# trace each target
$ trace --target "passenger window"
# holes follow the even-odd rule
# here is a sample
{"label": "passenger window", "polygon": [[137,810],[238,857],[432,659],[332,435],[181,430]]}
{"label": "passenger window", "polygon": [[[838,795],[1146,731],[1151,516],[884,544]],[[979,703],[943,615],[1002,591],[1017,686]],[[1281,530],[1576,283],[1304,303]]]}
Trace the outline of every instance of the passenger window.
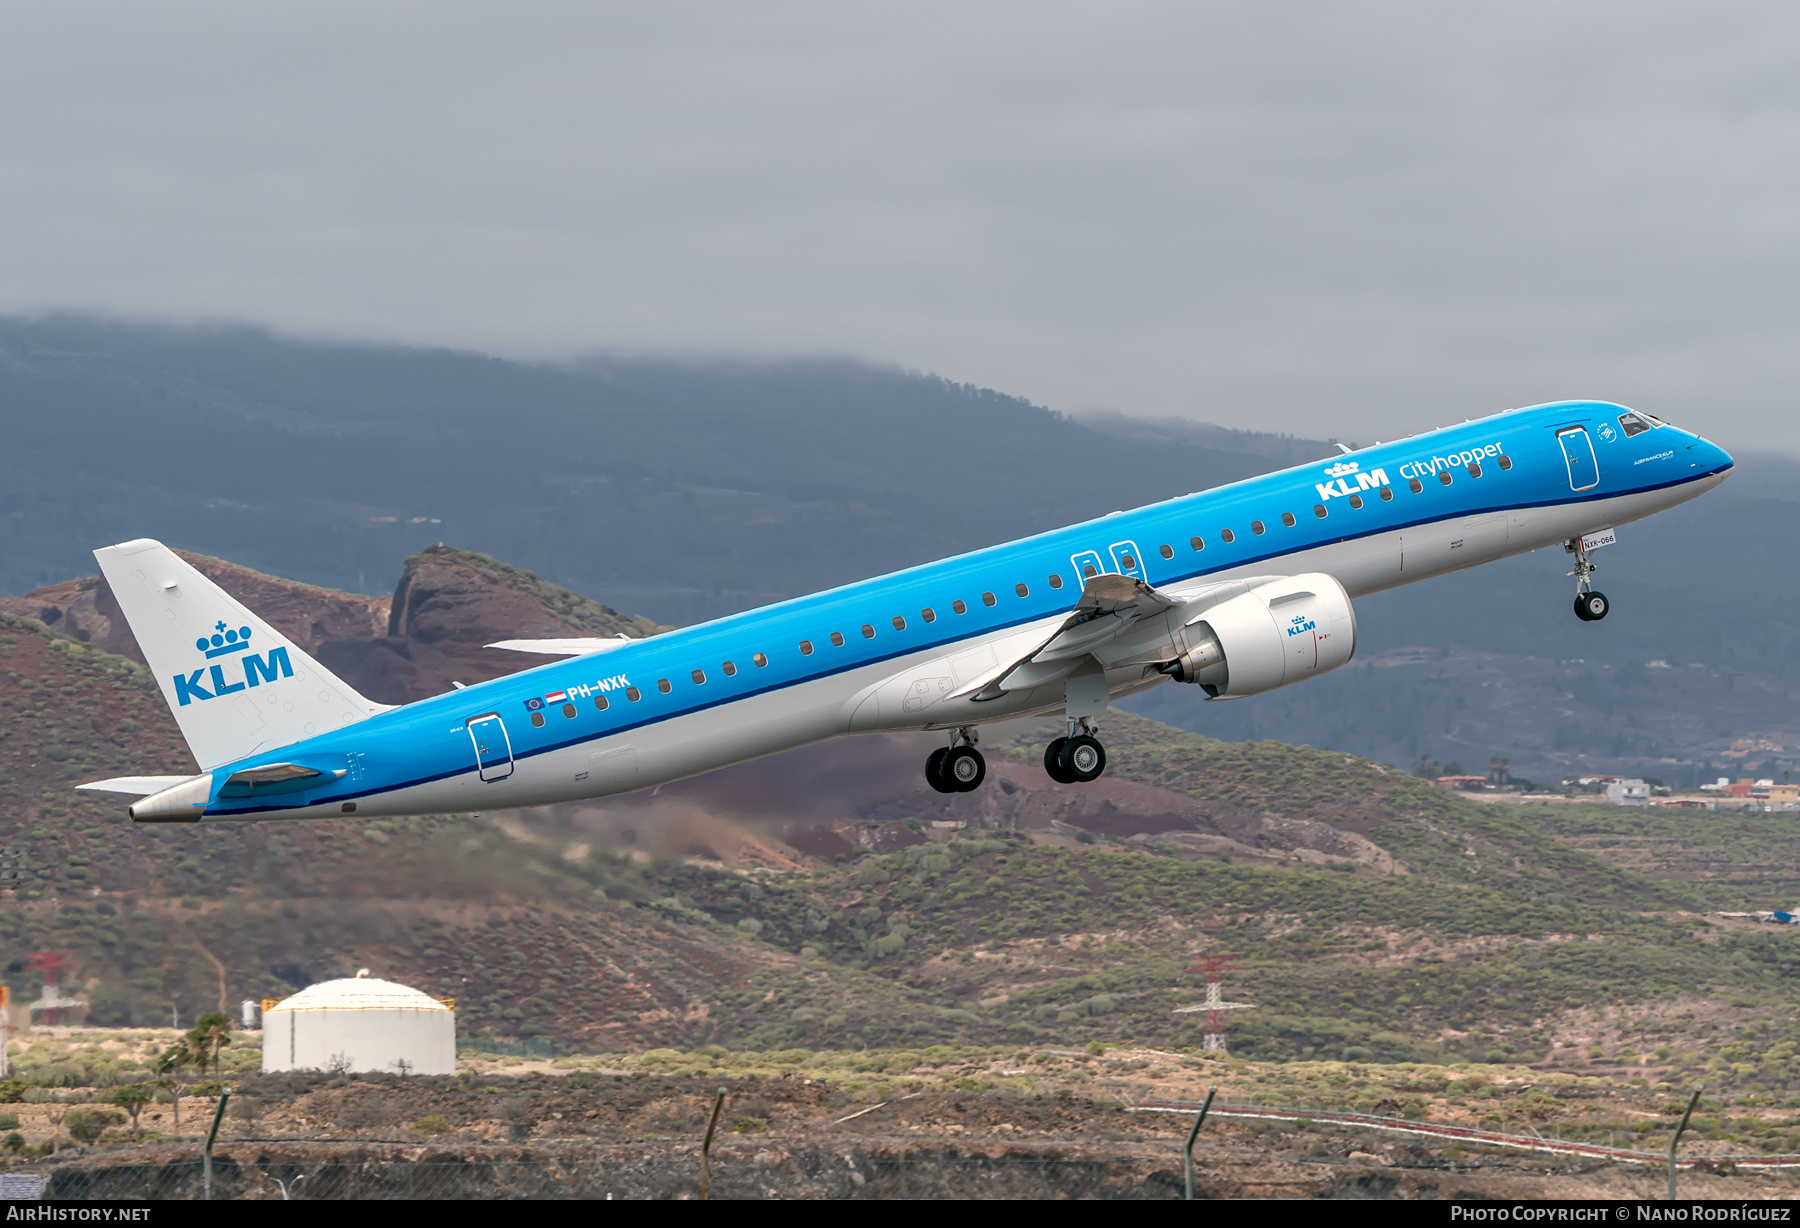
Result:
{"label": "passenger window", "polygon": [[1251,523],[1252,532],[1256,535],[1262,535],[1265,531],[1265,527],[1263,522],[1259,520],[1253,520]]}
{"label": "passenger window", "polygon": [[992,592],[983,592],[982,597],[983,604],[989,607],[995,606],[997,600],[995,596]]}
{"label": "passenger window", "polygon": [[1091,564],[1084,564],[1083,569],[1083,578],[1088,579],[1094,578],[1098,574],[1096,568]]}
{"label": "passenger window", "polygon": [[1028,585],[1022,583],[1015,584],[1015,593],[1021,598],[1028,597],[1029,593]]}
{"label": "passenger window", "polygon": [[863,624],[860,629],[862,634],[865,639],[872,639],[875,635],[875,631],[872,625],[868,624]]}
{"label": "passenger window", "polygon": [[1472,478],[1478,478],[1482,476],[1482,468],[1478,461],[1470,461],[1467,466],[1467,471]]}
{"label": "passenger window", "polygon": [[694,684],[698,685],[702,685],[706,682],[706,677],[703,670],[696,669],[691,672],[691,677]]}
{"label": "passenger window", "polygon": [[670,693],[672,689],[672,685],[668,679],[659,679],[657,684],[659,692],[666,694]]}
{"label": "passenger window", "polygon": [[595,706],[598,711],[606,711],[609,706],[609,701],[606,695],[600,694],[595,697]]}
{"label": "passenger window", "polygon": [[842,646],[845,642],[843,635],[837,632],[832,632],[829,638],[833,646]]}
{"label": "passenger window", "polygon": [[1503,454],[1497,457],[1497,461],[1501,470],[1510,470],[1513,466],[1512,459],[1508,456]]}
{"label": "passenger window", "polygon": [[1379,487],[1379,497],[1384,501],[1391,501],[1393,497],[1392,488],[1385,486]]}
{"label": "passenger window", "polygon": [[768,660],[765,654],[759,652],[754,654],[752,658],[754,665],[760,668],[767,666]]}
{"label": "passenger window", "polygon": [[1651,429],[1648,423],[1633,414],[1620,415],[1618,420],[1628,438]]}
{"label": "passenger window", "polygon": [[1166,544],[1162,544],[1159,549],[1160,556],[1166,559],[1172,559],[1174,553],[1173,546]]}
{"label": "passenger window", "polygon": [[1232,544],[1235,540],[1235,533],[1230,529],[1223,529],[1220,534],[1221,540],[1227,544]]}
{"label": "passenger window", "polygon": [[1322,504],[1316,504],[1313,510],[1316,517],[1320,518],[1324,518],[1328,515],[1326,507]]}
{"label": "passenger window", "polygon": [[811,655],[815,649],[811,641],[803,640],[799,642],[799,647],[802,655]]}
{"label": "passenger window", "polygon": [[573,719],[577,714],[577,707],[572,703],[567,703],[562,706],[563,715],[567,718]]}
{"label": "passenger window", "polygon": [[1201,537],[1195,536],[1190,539],[1190,545],[1194,551],[1198,552],[1204,549],[1204,542]]}
{"label": "passenger window", "polygon": [[1408,481],[1409,488],[1412,493],[1421,493],[1423,489],[1422,483],[1419,479],[1415,478]]}
{"label": "passenger window", "polygon": [[966,613],[967,607],[965,602],[960,599],[955,599],[952,604],[953,611],[957,614],[961,614]]}
{"label": "passenger window", "polygon": [[1438,478],[1441,485],[1448,486],[1452,484],[1453,480],[1451,472],[1447,469],[1439,471]]}
{"label": "passenger window", "polygon": [[1281,517],[1284,527],[1294,527],[1297,523],[1296,518],[1292,513],[1284,512]]}
{"label": "passenger window", "polygon": [[731,677],[735,676],[737,672],[737,668],[734,662],[728,660],[722,663],[722,670],[726,677]]}
{"label": "passenger window", "polygon": [[922,620],[928,624],[935,622],[936,618],[935,611],[931,608],[927,607],[922,610],[921,614]]}
{"label": "passenger window", "polygon": [[896,616],[892,619],[892,623],[895,630],[906,630],[906,623],[903,617]]}
{"label": "passenger window", "polygon": [[545,723],[545,719],[544,714],[540,711],[535,711],[531,713],[531,722],[535,727],[542,728]]}
{"label": "passenger window", "polygon": [[626,689],[626,696],[629,701],[636,702],[641,698],[641,692],[636,686],[631,686]]}
{"label": "passenger window", "polygon": [[1353,509],[1361,509],[1364,505],[1364,501],[1360,494],[1352,494],[1349,499],[1350,504]]}
{"label": "passenger window", "polygon": [[1120,557],[1120,561],[1122,566],[1127,569],[1131,569],[1137,567],[1137,561],[1131,554],[1127,553]]}
{"label": "passenger window", "polygon": [[1063,587],[1064,582],[1060,574],[1051,574],[1048,579],[1049,586],[1053,589],[1059,589]]}

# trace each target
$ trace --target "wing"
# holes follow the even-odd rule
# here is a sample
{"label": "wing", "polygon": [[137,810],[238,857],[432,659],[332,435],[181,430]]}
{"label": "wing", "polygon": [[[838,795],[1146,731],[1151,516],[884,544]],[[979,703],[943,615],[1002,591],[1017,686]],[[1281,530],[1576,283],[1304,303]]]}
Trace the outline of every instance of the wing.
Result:
{"label": "wing", "polygon": [[1196,592],[1176,596],[1153,588],[1134,578],[1111,574],[1089,578],[1075,607],[1049,638],[979,677],[945,698],[967,697],[977,702],[996,699],[1011,691],[1026,690],[1070,675],[1090,656],[1107,668],[1135,665],[1158,666],[1180,655],[1175,643],[1175,629],[1199,617],[1205,610],[1274,577],[1253,577],[1204,587]]}
{"label": "wing", "polygon": [[488,644],[483,647],[544,655],[579,656],[611,650],[636,641],[622,633],[615,638],[512,639]]}

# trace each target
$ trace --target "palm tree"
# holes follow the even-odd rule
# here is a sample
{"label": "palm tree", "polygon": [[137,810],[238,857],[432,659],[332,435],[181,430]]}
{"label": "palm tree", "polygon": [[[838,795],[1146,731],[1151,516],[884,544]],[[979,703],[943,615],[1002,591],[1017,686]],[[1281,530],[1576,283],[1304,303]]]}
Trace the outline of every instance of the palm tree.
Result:
{"label": "palm tree", "polygon": [[220,1051],[231,1043],[232,1026],[228,1016],[220,1012],[211,1012],[200,1016],[184,1038],[183,1043],[194,1056],[202,1074],[210,1067],[216,1072],[220,1059]]}

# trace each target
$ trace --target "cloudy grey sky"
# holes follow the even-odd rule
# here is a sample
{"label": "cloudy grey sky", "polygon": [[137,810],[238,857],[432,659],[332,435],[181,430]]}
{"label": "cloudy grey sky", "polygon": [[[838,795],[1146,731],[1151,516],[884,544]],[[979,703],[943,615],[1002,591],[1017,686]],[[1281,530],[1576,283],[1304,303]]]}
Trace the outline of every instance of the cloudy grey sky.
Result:
{"label": "cloudy grey sky", "polygon": [[1800,320],[1800,6],[1774,3],[1054,3],[410,5],[0,4],[0,311],[99,310],[136,318],[257,321],[291,334],[449,345],[551,359],[600,350],[858,356],[997,387],[1072,413],[1102,409],[1365,440],[1555,396],[1598,395],[1640,404],[1738,446],[1800,450],[1795,360]]}

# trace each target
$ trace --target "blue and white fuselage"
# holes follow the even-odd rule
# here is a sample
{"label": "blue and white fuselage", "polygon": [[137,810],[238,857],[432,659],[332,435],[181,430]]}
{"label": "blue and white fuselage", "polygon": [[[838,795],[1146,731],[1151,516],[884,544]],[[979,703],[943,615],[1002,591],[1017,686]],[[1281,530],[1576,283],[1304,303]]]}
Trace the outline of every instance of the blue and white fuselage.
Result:
{"label": "blue and white fuselage", "polygon": [[96,553],[203,768],[199,778],[157,778],[128,790],[157,793],[132,808],[139,819],[269,819],[438,813],[563,802],[635,790],[847,733],[937,729],[957,731],[951,750],[982,722],[1066,711],[1073,736],[1089,735],[1107,702],[1172,680],[1194,681],[1215,699],[1256,693],[1336,667],[1354,652],[1353,598],[1519,553],[1582,539],[1696,497],[1725,479],[1733,459],[1701,437],[1605,402],[1565,402],[1507,412],[648,638],[599,649],[394,709],[370,704],[153,542],[129,542]]}

